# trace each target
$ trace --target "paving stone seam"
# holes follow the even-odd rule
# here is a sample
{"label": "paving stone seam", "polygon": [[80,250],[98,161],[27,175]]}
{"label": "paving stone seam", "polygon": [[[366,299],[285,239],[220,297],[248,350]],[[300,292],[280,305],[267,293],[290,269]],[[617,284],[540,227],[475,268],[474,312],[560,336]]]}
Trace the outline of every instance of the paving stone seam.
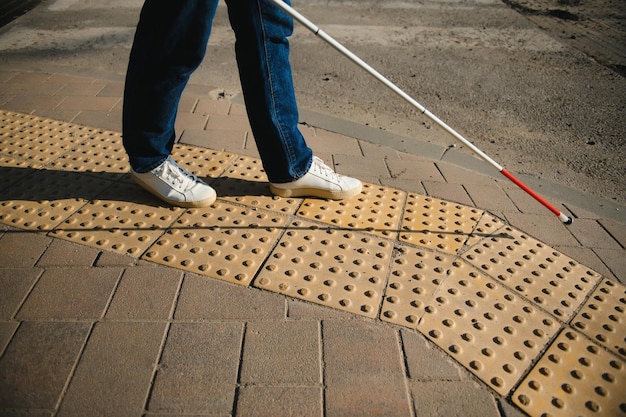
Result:
{"label": "paving stone seam", "polygon": [[603,230],[618,244],[621,249],[626,249],[626,248],[613,233],[606,228],[602,223],[602,222],[597,219],[596,218],[595,223],[599,225],[599,227]]}
{"label": "paving stone seam", "polygon": [[621,283],[617,278],[613,278],[619,276],[618,272],[620,271],[613,270],[613,267],[604,260],[600,255],[595,248],[591,248],[590,250],[597,256],[600,261],[607,269],[612,275],[613,273],[613,277],[607,277],[607,279],[609,279],[613,281]]}
{"label": "paving stone seam", "polygon": [[[33,292],[35,287],[45,272],[45,269],[42,268],[39,273],[25,293],[21,300],[17,305],[13,313],[10,317],[10,320],[14,320],[18,323],[22,321],[17,318],[17,317],[24,304],[28,298]],[[3,269],[13,269],[11,268],[0,268]],[[4,352],[1,352],[0,357],[1,357]],[[42,257],[44,252],[46,252],[42,250]]]}
{"label": "paving stone seam", "polygon": [[[404,386],[406,398],[407,398],[410,417],[416,417],[417,410],[415,408],[415,401],[411,390],[410,383],[411,379],[408,366],[407,359],[407,353],[405,349],[405,345],[403,339],[400,329],[395,329],[394,333],[396,340],[397,346],[400,356],[400,363],[402,371],[404,381]],[[382,309],[382,302],[381,307]]]}
{"label": "paving stone seam", "polygon": [[[62,389],[58,396],[55,404],[53,410],[53,416],[57,415],[63,403],[63,401],[69,389],[69,387],[75,375],[82,358],[87,347],[89,341],[96,325],[97,324],[92,322],[89,327],[89,329],[79,350],[75,357]],[[68,322],[63,320],[62,322]]]}
{"label": "paving stone seam", "polygon": [[155,385],[155,383],[158,373],[161,368],[161,364],[162,362],[165,349],[170,332],[172,322],[168,321],[165,326],[162,339],[159,345],[158,352],[154,361],[153,369],[150,377],[150,381],[146,390],[146,393],[143,404],[143,412],[149,412],[149,405]]}

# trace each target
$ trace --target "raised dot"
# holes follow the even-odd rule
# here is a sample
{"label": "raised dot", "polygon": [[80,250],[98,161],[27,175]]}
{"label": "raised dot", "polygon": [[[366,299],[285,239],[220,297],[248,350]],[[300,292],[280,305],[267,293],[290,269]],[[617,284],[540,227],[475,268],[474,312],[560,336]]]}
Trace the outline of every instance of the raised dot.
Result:
{"label": "raised dot", "polygon": [[564,407],[564,401],[559,398],[555,398],[557,397],[553,398],[551,402],[554,407],[561,409]]}
{"label": "raised dot", "polygon": [[513,365],[509,364],[504,364],[503,367],[502,367],[505,372],[509,374],[513,374],[515,372],[515,368]]}
{"label": "raised dot", "polygon": [[384,316],[390,319],[394,319],[397,315],[394,311],[388,310],[383,313]]}
{"label": "raised dot", "polygon": [[504,384],[503,380],[501,378],[497,377],[493,377],[490,381],[492,385],[493,385],[497,387],[502,387]]}
{"label": "raised dot", "polygon": [[597,412],[600,411],[600,407],[598,404],[593,401],[588,401],[585,403],[585,407],[591,411],[593,412]]}
{"label": "raised dot", "polygon": [[570,373],[570,374],[574,379],[581,380],[583,379],[583,375],[580,371],[576,370],[572,370]]}
{"label": "raised dot", "polygon": [[451,345],[449,348],[450,352],[457,354],[461,353],[461,348],[459,346],[455,345]]}

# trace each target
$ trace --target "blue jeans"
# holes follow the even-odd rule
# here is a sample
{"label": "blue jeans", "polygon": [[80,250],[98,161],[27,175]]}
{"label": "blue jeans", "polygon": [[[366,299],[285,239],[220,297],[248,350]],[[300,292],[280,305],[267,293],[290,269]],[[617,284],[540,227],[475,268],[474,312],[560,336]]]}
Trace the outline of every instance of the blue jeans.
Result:
{"label": "blue jeans", "polygon": [[[125,85],[123,115],[123,141],[133,169],[138,172],[146,172],[156,167],[170,155],[176,138],[174,127],[180,97],[192,73],[200,64],[205,54],[213,20],[219,0],[145,0],[131,51]],[[289,44],[287,39],[293,32],[293,19],[266,0],[227,0],[230,23],[236,35],[235,49],[241,83],[250,123],[265,170],[271,182],[288,182],[302,177],[309,169],[312,159],[312,152],[298,129],[298,114],[289,59]]]}

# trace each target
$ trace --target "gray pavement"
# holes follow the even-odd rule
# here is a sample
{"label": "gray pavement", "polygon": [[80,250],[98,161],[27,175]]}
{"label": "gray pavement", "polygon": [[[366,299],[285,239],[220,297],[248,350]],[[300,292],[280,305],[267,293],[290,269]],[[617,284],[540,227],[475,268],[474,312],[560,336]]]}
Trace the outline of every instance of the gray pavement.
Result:
{"label": "gray pavement", "polygon": [[[0,233],[0,415],[81,416],[467,416],[524,416],[508,397],[495,392],[419,331],[326,308],[274,293],[236,285],[127,256],[58,239],[46,233],[29,231],[3,224]],[[568,227],[504,179],[495,177],[484,164],[464,151],[408,138],[302,108],[302,130],[316,153],[334,165],[336,170],[378,184],[474,206],[487,211],[612,280],[626,282],[626,207],[579,191],[526,176],[521,177],[576,220]],[[4,62],[0,67],[0,109],[120,132],[123,77],[118,70],[69,68],[57,58],[34,59],[29,62]],[[177,127],[181,143],[258,158],[253,140],[245,128],[245,118],[240,98],[219,85],[196,82],[189,86],[181,105]],[[76,1],[56,1],[56,8],[76,6]],[[616,331],[624,333],[623,320]]]}

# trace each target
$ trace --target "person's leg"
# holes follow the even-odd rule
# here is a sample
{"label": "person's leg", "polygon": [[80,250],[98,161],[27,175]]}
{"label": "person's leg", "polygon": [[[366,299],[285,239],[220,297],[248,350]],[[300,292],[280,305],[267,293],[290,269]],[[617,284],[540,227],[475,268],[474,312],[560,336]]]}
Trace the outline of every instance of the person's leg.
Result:
{"label": "person's leg", "polygon": [[123,111],[123,141],[133,170],[140,173],[147,172],[161,164],[170,155],[175,138],[174,125],[180,98],[191,74],[200,64],[204,56],[218,0],[146,0],[142,9],[131,52],[126,78]]}
{"label": "person's leg", "polygon": [[173,205],[189,207],[202,207],[212,204],[216,197],[215,190],[194,175],[177,165],[170,155],[176,138],[174,127],[179,100],[191,74],[200,64],[204,56],[218,0],[146,0],[142,9],[131,52],[125,84],[123,113],[123,143],[129,157],[132,177],[141,186],[163,200]]}
{"label": "person's leg", "polygon": [[289,58],[289,44],[287,39],[293,31],[293,20],[286,14],[266,0],[227,0],[230,22],[236,36],[235,48],[241,83],[249,119],[264,167],[270,182],[288,182],[304,176],[311,165],[312,153],[298,129],[298,113]]}
{"label": "person's leg", "polygon": [[288,37],[293,33],[293,19],[267,0],[227,0],[230,21],[236,36],[236,55],[248,116],[264,167],[270,182],[270,190],[276,195],[287,197],[310,196],[332,199],[348,198],[360,193],[362,185],[359,180],[337,174],[318,158],[314,157],[298,128],[298,113],[290,63]]}

